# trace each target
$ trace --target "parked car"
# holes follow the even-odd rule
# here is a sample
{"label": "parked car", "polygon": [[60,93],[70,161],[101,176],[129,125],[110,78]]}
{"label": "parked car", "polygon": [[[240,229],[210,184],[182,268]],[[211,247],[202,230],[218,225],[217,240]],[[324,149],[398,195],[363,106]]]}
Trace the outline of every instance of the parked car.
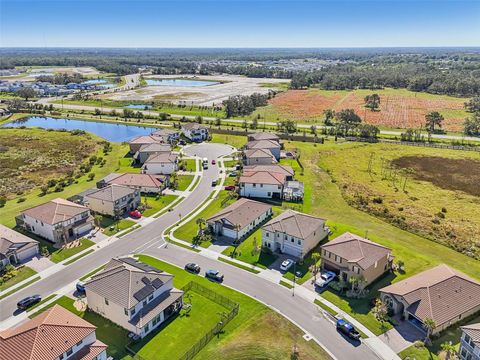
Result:
{"label": "parked car", "polygon": [[329,283],[335,279],[336,275],[334,272],[330,271],[325,271],[327,272],[322,272],[315,282],[315,285],[321,288],[322,288],[328,285],[328,283]]}
{"label": "parked car", "polygon": [[184,268],[187,271],[198,274],[199,273],[201,269],[199,265],[194,263],[187,263]]}
{"label": "parked car", "polygon": [[224,278],[224,275],[219,272],[218,270],[210,269],[206,271],[205,276],[206,277],[213,280],[221,282]]}
{"label": "parked car", "polygon": [[339,331],[350,338],[354,340],[359,340],[360,338],[360,333],[354,328],[352,324],[348,322],[343,319],[338,319],[336,322],[336,327],[338,331]]}
{"label": "parked car", "polygon": [[231,172],[227,175],[230,177],[236,177],[237,176],[237,172]]}
{"label": "parked car", "polygon": [[136,209],[137,210],[130,211],[129,216],[135,219],[138,219],[142,217],[142,215],[140,211]]}
{"label": "parked car", "polygon": [[85,293],[85,287],[83,282],[81,281],[80,281],[76,283],[76,288],[77,292],[81,293]]}
{"label": "parked car", "polygon": [[240,170],[241,168],[241,166],[242,165],[238,164],[235,166],[236,170]]}
{"label": "parked car", "polygon": [[227,185],[229,186],[225,186],[224,189],[230,191],[235,190],[235,186],[231,185]]}
{"label": "parked car", "polygon": [[33,295],[20,300],[17,304],[17,308],[21,310],[25,310],[35,304],[40,302],[42,298],[41,297],[40,295]]}
{"label": "parked car", "polygon": [[280,268],[283,271],[288,271],[294,263],[294,261],[290,259],[286,259],[281,263]]}
{"label": "parked car", "polygon": [[213,187],[217,185],[217,180],[213,180],[212,183],[212,185]]}
{"label": "parked car", "polygon": [[213,165],[217,164],[216,163],[216,160],[212,160],[211,163]]}

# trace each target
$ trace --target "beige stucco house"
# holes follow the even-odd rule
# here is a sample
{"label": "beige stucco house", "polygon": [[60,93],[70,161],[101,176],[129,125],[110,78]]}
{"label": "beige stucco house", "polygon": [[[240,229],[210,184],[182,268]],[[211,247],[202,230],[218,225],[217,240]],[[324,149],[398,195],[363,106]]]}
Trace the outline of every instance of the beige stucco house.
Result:
{"label": "beige stucco house", "polygon": [[0,224],[0,271],[9,264],[16,265],[28,260],[38,255],[39,249],[39,242],[5,226]]}
{"label": "beige stucco house", "polygon": [[91,210],[97,213],[114,217],[121,217],[127,212],[134,210],[139,206],[141,200],[140,197],[140,191],[126,186],[120,185],[112,184],[88,194],[84,197],[85,205]]}

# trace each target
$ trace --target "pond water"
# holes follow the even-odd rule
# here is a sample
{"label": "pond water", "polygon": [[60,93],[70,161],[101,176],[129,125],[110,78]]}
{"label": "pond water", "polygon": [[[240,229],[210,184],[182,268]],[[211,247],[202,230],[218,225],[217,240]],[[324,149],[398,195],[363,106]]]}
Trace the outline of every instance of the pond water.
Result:
{"label": "pond water", "polygon": [[220,82],[210,81],[199,80],[183,79],[145,79],[147,85],[152,86],[173,86],[196,87],[200,87],[212,85],[220,84]]}
{"label": "pond water", "polygon": [[73,119],[44,117],[29,117],[29,118],[17,120],[4,125],[1,127],[19,127],[23,126],[32,127],[41,127],[47,129],[59,129],[74,130],[78,129],[95,134],[109,141],[118,142],[128,141],[134,137],[141,135],[148,135],[157,129],[148,127],[98,122]]}
{"label": "pond water", "polygon": [[135,104],[130,104],[126,106],[125,107],[125,108],[134,109],[140,109],[142,110],[147,109],[151,109],[152,107],[151,105]]}
{"label": "pond water", "polygon": [[83,81],[82,84],[93,85],[98,85],[103,88],[111,88],[115,86],[114,84],[108,82],[107,80],[103,79],[90,79],[92,80]]}

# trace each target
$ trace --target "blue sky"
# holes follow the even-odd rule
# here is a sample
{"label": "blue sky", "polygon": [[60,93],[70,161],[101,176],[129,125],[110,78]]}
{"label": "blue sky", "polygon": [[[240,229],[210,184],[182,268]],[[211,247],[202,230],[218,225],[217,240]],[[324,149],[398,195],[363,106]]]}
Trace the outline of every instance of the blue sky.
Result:
{"label": "blue sky", "polygon": [[163,1],[123,0],[112,1],[98,0],[29,1],[19,0],[0,0],[0,47],[210,47],[378,47],[401,46],[480,46],[480,1],[475,0],[465,1],[432,0],[426,1],[405,0],[347,1],[339,0],[281,1],[267,0],[254,1],[230,0]]}

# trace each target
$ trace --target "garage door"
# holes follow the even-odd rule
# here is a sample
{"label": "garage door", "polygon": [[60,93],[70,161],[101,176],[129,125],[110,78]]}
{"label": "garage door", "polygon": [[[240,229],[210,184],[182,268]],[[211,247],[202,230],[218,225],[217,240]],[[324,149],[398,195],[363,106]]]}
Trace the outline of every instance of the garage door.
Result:
{"label": "garage door", "polygon": [[300,257],[301,255],[301,250],[287,243],[285,243],[284,246],[283,252],[296,257]]}

